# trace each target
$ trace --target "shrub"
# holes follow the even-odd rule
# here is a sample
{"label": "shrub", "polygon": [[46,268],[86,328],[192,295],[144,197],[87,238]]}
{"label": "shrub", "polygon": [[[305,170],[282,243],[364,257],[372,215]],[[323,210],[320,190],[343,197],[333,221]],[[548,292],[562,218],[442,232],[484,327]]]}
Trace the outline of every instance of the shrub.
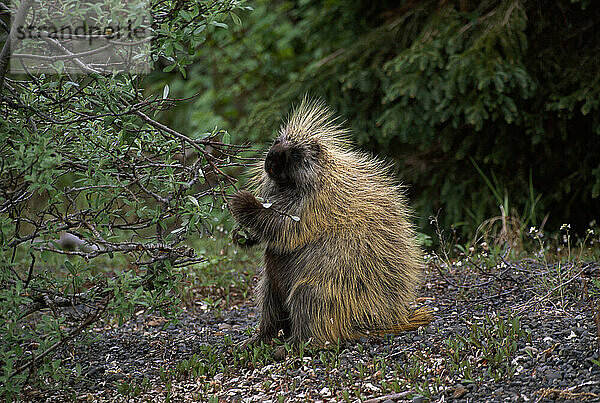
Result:
{"label": "shrub", "polygon": [[467,1],[340,2],[257,2],[254,11],[244,15],[245,24],[230,31],[218,31],[199,52],[193,70],[197,85],[204,86],[206,96],[196,101],[194,116],[213,119],[258,142],[270,139],[293,100],[297,102],[306,91],[322,97],[348,121],[360,146],[396,159],[400,176],[407,183],[423,229],[429,216],[442,208],[441,225],[465,226],[463,233],[472,233],[484,219],[501,214],[497,206],[502,203],[507,215],[518,216],[529,225],[540,225],[544,215],[548,213],[547,225],[554,230],[567,220],[582,234],[600,206],[600,140],[599,101],[600,93],[597,20],[600,8],[595,2],[562,0],[548,3],[496,0],[479,2]]}
{"label": "shrub", "polygon": [[[0,394],[10,400],[18,395],[25,383],[41,383],[48,380],[59,387],[68,377],[52,354],[104,315],[114,315],[121,323],[137,310],[173,312],[183,267],[205,260],[185,242],[192,235],[207,236],[215,219],[225,206],[225,192],[235,181],[226,171],[239,163],[236,156],[241,148],[227,144],[229,135],[218,130],[181,133],[159,122],[161,111],[175,104],[167,87],[161,90],[162,97],[144,95],[142,74],[110,73],[111,64],[87,64],[58,40],[48,36],[37,44],[45,50],[59,49],[60,54],[51,64],[52,71],[40,73],[30,67],[23,75],[7,74],[7,52],[1,54],[0,87],[3,87],[0,120]],[[152,37],[152,53],[157,65],[186,74],[190,51],[201,45],[207,32],[238,5],[231,2],[202,2],[156,1],[151,4],[152,24],[146,27]],[[79,2],[77,10],[89,20],[101,17],[99,2]],[[30,1],[22,1],[14,25],[20,24],[18,15],[28,16]],[[100,6],[113,10],[119,5],[107,1]],[[58,18],[62,15],[50,15],[45,18]]]}

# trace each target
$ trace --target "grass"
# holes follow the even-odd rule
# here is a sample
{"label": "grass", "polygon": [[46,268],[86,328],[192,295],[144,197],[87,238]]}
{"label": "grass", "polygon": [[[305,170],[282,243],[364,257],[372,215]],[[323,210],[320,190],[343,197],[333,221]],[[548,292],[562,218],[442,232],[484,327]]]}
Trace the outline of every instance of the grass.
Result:
{"label": "grass", "polygon": [[[194,392],[194,399],[205,401],[223,401],[224,380],[260,375],[261,380],[250,393],[263,393],[274,401],[286,401],[290,395],[307,393],[305,379],[319,383],[317,387],[335,401],[353,401],[395,393],[404,393],[407,398],[419,396],[429,399],[449,394],[456,383],[464,384],[508,381],[518,373],[518,363],[515,358],[532,339],[532,334],[522,326],[522,319],[513,308],[501,313],[491,312],[483,317],[465,316],[455,334],[442,333],[444,324],[438,324],[437,334],[425,334],[420,330],[421,338],[439,340],[437,344],[426,347],[416,343],[408,344],[397,354],[399,339],[388,335],[378,342],[378,353],[374,355],[361,343],[353,343],[351,348],[339,343],[324,349],[315,349],[309,342],[293,349],[287,344],[288,357],[283,363],[275,362],[272,357],[274,346],[262,344],[245,349],[239,348],[227,334],[219,343],[202,345],[196,353],[160,369],[159,378],[168,400],[175,385],[183,381],[201,380],[202,387]],[[470,301],[478,288],[486,287],[486,281],[502,280],[511,283],[510,276],[519,267],[516,262],[525,262],[527,273],[534,281],[527,291],[532,298],[522,306],[525,313],[547,303],[565,310],[575,301],[585,300],[596,319],[600,336],[600,279],[584,275],[587,261],[600,261],[598,227],[590,228],[582,239],[576,238],[568,226],[563,226],[553,237],[533,227],[528,232],[509,236],[502,231],[504,239],[523,239],[522,243],[498,242],[489,228],[473,242],[462,245],[442,240],[443,252],[429,254],[428,267],[434,268],[446,283],[455,287],[457,301]],[[206,261],[178,271],[184,279],[180,294],[183,307],[209,313],[218,318],[225,316],[227,310],[237,305],[251,303],[256,270],[260,265],[260,251],[256,249],[241,250],[224,237],[198,241],[193,246],[196,251],[207,257]],[[128,399],[140,398],[149,390],[152,380],[121,380],[117,384],[117,393]],[[474,288],[457,282],[457,273],[474,282]],[[396,349],[393,354],[382,353],[387,347]],[[473,309],[481,309],[484,305],[473,304]],[[317,398],[309,394],[304,397],[309,400]],[[522,228],[515,224],[512,228]]]}
{"label": "grass", "polygon": [[122,381],[117,384],[117,390],[120,395],[127,398],[135,398],[140,396],[151,388],[151,380],[145,377],[140,381],[136,381],[134,380],[130,382],[126,380]]}
{"label": "grass", "polygon": [[251,290],[256,270],[260,265],[260,254],[257,249],[241,250],[232,244],[231,240],[225,237],[206,239],[195,242],[194,248],[199,254],[207,257],[206,261],[182,269],[185,275],[184,284],[181,294],[183,303],[189,307],[196,307],[204,311],[210,311],[217,316],[221,316],[221,311],[249,300],[251,296]]}
{"label": "grass", "polygon": [[470,382],[478,380],[474,375],[474,365],[483,366],[488,369],[483,373],[496,381],[507,378],[511,378],[515,374],[516,368],[513,359],[517,351],[519,342],[531,342],[531,333],[521,329],[519,316],[515,316],[504,319],[487,315],[480,323],[470,323],[468,334],[451,336],[446,340],[448,361],[446,367],[452,375],[457,374],[465,381]]}
{"label": "grass", "polygon": [[[260,385],[262,393],[271,395],[274,401],[284,401],[289,394],[302,390],[302,384],[292,378],[285,386],[287,394],[281,392],[282,385],[272,380],[286,373],[316,373],[321,375],[320,387],[331,398],[343,401],[363,400],[368,397],[396,393],[407,393],[406,397],[421,396],[427,399],[449,392],[454,381],[462,383],[501,382],[511,379],[518,371],[517,352],[532,341],[532,333],[521,326],[521,318],[509,310],[507,314],[498,315],[491,313],[481,318],[465,317],[466,327],[464,331],[447,336],[437,351],[424,350],[408,351],[391,361],[386,355],[368,356],[360,343],[353,346],[360,357],[349,363],[342,358],[348,352],[340,343],[327,349],[313,349],[309,342],[293,350],[288,345],[288,359],[282,363],[274,362],[271,356],[274,346],[262,344],[245,350],[238,349],[226,336],[220,345],[205,346],[198,353],[176,365],[168,375],[177,379],[200,378],[212,379],[218,374],[225,376],[238,376],[248,370],[259,370],[264,378]],[[451,245],[438,259],[446,275],[450,277],[457,272],[474,269],[474,279],[486,274],[489,278],[502,276],[512,268],[512,262],[525,258],[536,263],[530,269],[536,272],[532,303],[553,302],[564,309],[574,298],[581,298],[581,289],[574,286],[573,278],[580,273],[585,261],[599,258],[595,232],[591,228],[586,238],[574,241],[566,226],[558,236],[545,237],[542,231],[533,229],[526,234],[507,237],[511,239],[529,239],[519,245],[519,250],[507,248],[491,239],[490,234],[482,235],[477,244]],[[224,309],[238,303],[242,303],[250,298],[254,268],[258,266],[260,258],[258,253],[238,250],[225,240],[202,245],[207,256],[215,256],[207,262],[194,267],[186,276],[188,288],[184,303],[197,305],[219,317]],[[587,293],[590,300],[597,301],[600,295],[600,281],[593,279],[587,282]],[[203,399],[217,401],[218,388],[208,387],[202,392]],[[470,299],[472,290],[465,286],[457,291],[457,298]],[[393,337],[385,337],[382,343],[391,345],[395,342]]]}

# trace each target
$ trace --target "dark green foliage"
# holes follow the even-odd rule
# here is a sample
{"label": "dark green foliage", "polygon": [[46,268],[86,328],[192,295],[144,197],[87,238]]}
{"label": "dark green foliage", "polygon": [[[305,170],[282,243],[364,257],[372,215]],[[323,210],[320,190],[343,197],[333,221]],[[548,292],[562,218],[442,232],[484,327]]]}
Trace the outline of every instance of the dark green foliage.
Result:
{"label": "dark green foliage", "polygon": [[525,225],[539,225],[545,214],[549,214],[546,225],[555,231],[562,222],[571,222],[581,233],[600,210],[600,32],[600,5],[589,1],[522,2],[512,1],[343,2],[339,1],[257,2],[236,29],[216,32],[196,54],[196,63],[189,73],[194,90],[203,94],[193,106],[192,124],[207,118],[235,129],[238,140],[246,138],[261,142],[270,138],[293,103],[307,92],[325,98],[349,123],[360,146],[396,159],[400,176],[410,187],[409,192],[424,228],[428,216],[441,210],[442,226],[467,224],[466,233],[471,233],[482,220],[500,214],[498,205],[502,203],[508,214],[520,216]]}

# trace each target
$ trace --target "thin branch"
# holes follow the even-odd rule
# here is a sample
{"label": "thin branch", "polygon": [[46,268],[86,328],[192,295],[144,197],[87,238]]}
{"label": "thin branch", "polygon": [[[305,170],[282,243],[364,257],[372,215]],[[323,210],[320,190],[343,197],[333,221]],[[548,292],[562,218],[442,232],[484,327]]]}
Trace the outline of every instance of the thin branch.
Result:
{"label": "thin branch", "polygon": [[[56,48],[64,54],[69,56],[73,56],[75,55],[66,48],[58,41],[49,37],[47,38],[43,38],[50,46]],[[90,74],[102,74],[102,71],[91,68],[77,57],[72,60],[81,70],[82,72]]]}
{"label": "thin branch", "polygon": [[67,342],[79,334],[87,327],[96,321],[105,311],[108,305],[109,298],[106,298],[104,306],[96,311],[93,315],[88,316],[78,327],[73,330],[67,335],[61,338],[46,350],[40,354],[34,357],[27,363],[21,366],[11,373],[9,377],[11,378],[19,374],[25,370],[32,367],[39,361],[43,358],[48,355],[59,347]]}
{"label": "thin branch", "polygon": [[67,54],[65,55],[50,56],[31,54],[13,54],[12,56],[13,58],[28,59],[41,60],[46,61],[53,62],[61,60],[69,60],[83,57],[95,54],[100,53],[113,47],[113,46],[109,44],[92,50],[78,53]]}

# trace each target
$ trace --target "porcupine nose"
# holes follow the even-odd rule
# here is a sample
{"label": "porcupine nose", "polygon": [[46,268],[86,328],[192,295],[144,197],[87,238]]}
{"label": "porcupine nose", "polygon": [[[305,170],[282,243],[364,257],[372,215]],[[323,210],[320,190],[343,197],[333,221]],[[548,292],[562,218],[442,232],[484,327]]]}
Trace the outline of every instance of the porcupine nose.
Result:
{"label": "porcupine nose", "polygon": [[279,144],[275,144],[269,151],[266,157],[265,162],[265,170],[272,178],[277,180],[281,180],[285,179],[285,168],[287,161],[287,153],[285,149]]}

